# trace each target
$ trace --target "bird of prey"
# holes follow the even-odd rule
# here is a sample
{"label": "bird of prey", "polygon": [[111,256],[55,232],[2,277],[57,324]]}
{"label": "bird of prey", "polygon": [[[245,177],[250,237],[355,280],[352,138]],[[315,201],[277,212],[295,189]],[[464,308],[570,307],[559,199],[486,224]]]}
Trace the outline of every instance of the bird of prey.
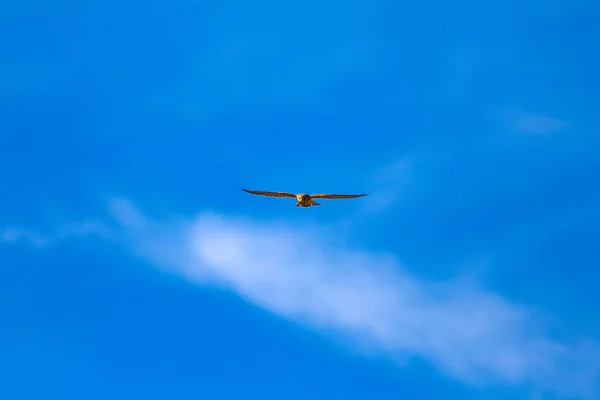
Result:
{"label": "bird of prey", "polygon": [[362,197],[367,195],[366,193],[354,195],[348,194],[296,194],[284,192],[256,191],[252,190],[248,190],[244,188],[240,189],[250,194],[273,197],[294,198],[297,200],[296,207],[301,207],[320,206],[321,204],[314,201],[313,199],[346,199]]}

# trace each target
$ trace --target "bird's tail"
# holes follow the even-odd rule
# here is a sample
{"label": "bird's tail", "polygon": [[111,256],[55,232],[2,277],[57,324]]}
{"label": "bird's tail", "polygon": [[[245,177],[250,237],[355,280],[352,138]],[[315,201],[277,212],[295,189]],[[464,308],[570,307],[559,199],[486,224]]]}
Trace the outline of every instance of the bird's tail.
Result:
{"label": "bird's tail", "polygon": [[316,202],[313,200],[311,200],[311,206],[320,206],[321,204]]}

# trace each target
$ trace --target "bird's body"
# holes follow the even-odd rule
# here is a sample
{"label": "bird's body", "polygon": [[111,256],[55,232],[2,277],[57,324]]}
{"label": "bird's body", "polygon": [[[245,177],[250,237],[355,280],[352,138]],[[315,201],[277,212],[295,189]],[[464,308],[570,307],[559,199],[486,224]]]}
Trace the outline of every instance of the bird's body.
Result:
{"label": "bird's body", "polygon": [[319,206],[322,205],[318,203],[313,200],[309,194],[297,194],[296,196],[297,202],[296,206],[301,207]]}
{"label": "bird's body", "polygon": [[303,207],[320,206],[321,204],[314,201],[313,198],[326,199],[346,199],[362,197],[368,195],[366,194],[351,195],[345,194],[303,194],[305,193],[296,194],[285,192],[277,192],[259,191],[249,190],[242,188],[243,191],[256,195],[275,197],[295,198],[297,200],[296,207]]}

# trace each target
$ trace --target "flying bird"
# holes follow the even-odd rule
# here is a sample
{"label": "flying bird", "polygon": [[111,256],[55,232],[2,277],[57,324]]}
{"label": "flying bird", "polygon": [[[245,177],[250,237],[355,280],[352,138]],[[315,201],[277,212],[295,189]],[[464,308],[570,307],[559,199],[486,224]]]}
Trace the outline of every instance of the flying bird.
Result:
{"label": "flying bird", "polygon": [[362,194],[353,195],[349,194],[303,194],[305,193],[297,194],[282,192],[257,191],[241,188],[241,190],[251,194],[264,196],[288,198],[294,198],[297,200],[296,207],[301,207],[320,206],[321,204],[314,201],[313,199],[348,199],[362,197],[367,195],[366,193]]}

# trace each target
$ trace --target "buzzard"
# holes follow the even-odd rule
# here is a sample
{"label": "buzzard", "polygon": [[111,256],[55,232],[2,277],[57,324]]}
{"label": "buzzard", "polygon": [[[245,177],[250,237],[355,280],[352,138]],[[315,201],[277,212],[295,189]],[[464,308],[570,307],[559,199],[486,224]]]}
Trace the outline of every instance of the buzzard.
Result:
{"label": "buzzard", "polygon": [[248,190],[244,188],[240,189],[250,194],[273,197],[294,198],[297,200],[296,207],[301,207],[320,206],[321,204],[314,201],[313,199],[346,199],[362,197],[367,195],[366,193],[362,194],[353,195],[347,194],[296,194],[284,192],[256,191],[252,190]]}

